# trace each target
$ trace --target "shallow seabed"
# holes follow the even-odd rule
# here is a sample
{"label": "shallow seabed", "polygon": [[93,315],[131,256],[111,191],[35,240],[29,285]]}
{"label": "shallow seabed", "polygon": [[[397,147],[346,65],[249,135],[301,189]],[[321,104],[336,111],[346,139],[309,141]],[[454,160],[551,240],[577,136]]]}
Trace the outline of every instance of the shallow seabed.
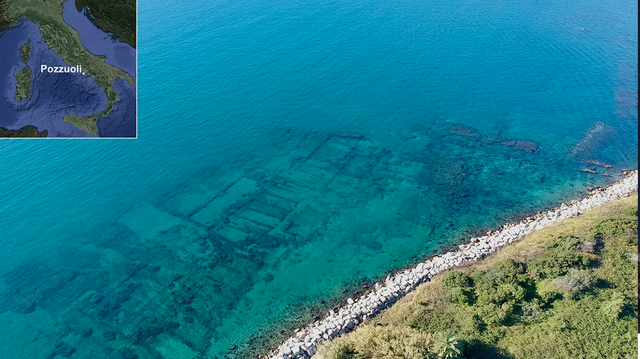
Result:
{"label": "shallow seabed", "polygon": [[[11,349],[35,357],[70,354],[79,357],[101,357],[133,351],[141,358],[223,357],[250,356],[281,335],[280,331],[301,323],[394,268],[410,263],[482,228],[490,228],[584,192],[585,184],[602,184],[618,176],[616,170],[578,162],[554,160],[553,154],[526,140],[487,136],[470,127],[439,120],[406,134],[401,141],[410,142],[413,151],[390,149],[355,133],[283,130],[278,145],[264,148],[260,156],[237,157],[236,162],[209,168],[152,201],[137,204],[97,238],[92,238],[78,248],[69,248],[51,260],[29,260],[3,275],[2,318],[7,325],[4,340],[30,342]],[[612,177],[578,171],[582,166],[609,172]]]}
{"label": "shallow seabed", "polygon": [[585,194],[588,187],[613,182],[623,168],[637,168],[637,1],[508,2],[462,1],[415,3],[410,1],[296,2],[284,0],[233,2],[198,0],[185,8],[184,1],[168,0],[160,6],[141,0],[139,48],[139,139],[126,141],[0,141],[0,257],[0,358],[257,358],[257,352],[287,337],[287,331],[326,311],[368,283],[473,234]]}

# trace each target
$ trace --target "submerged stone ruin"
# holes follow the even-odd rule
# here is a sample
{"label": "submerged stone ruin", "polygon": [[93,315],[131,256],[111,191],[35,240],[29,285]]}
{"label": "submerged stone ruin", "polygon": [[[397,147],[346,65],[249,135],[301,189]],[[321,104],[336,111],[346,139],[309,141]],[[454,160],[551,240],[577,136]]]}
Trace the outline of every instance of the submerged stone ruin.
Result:
{"label": "submerged stone ruin", "polygon": [[470,261],[476,261],[504,246],[520,239],[533,231],[580,214],[586,210],[606,203],[612,200],[623,198],[638,189],[638,171],[632,171],[627,177],[608,187],[591,193],[587,198],[562,205],[551,210],[526,219],[516,224],[507,224],[493,234],[471,239],[470,243],[461,245],[453,250],[420,263],[399,273],[387,276],[385,280],[376,284],[373,291],[355,300],[348,298],[346,304],[336,311],[332,310],[327,317],[304,328],[280,345],[269,357],[275,359],[310,358],[316,353],[319,344],[353,330],[356,326],[389,306],[424,282],[443,271]]}
{"label": "submerged stone ruin", "polygon": [[[113,223],[78,246],[63,247],[49,258],[36,258],[0,275],[0,319],[5,324],[0,333],[0,357],[74,358],[256,358],[265,347],[273,348],[289,332],[353,293],[363,281],[375,281],[393,269],[407,265],[480,228],[492,228],[523,213],[555,203],[558,191],[571,198],[596,177],[555,163],[559,157],[533,141],[485,135],[472,127],[444,122],[433,126],[421,126],[383,142],[357,134],[286,130],[270,146],[227,163],[205,168],[190,180],[149,202],[133,204]],[[352,327],[437,271],[469,258],[448,254],[379,283],[379,288],[285,343],[278,353],[302,358],[313,353],[315,345]],[[469,244],[470,259],[512,239],[510,234]],[[526,192],[523,187],[549,193],[548,200],[535,191]]]}

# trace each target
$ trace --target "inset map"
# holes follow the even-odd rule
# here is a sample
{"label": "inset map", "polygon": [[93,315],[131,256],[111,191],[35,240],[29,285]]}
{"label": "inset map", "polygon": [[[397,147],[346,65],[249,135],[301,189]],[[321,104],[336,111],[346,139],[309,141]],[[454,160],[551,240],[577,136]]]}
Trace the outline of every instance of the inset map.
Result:
{"label": "inset map", "polygon": [[16,137],[105,138],[135,138],[137,134],[136,105],[136,0],[0,0],[0,82],[3,90],[0,96],[0,138]]}

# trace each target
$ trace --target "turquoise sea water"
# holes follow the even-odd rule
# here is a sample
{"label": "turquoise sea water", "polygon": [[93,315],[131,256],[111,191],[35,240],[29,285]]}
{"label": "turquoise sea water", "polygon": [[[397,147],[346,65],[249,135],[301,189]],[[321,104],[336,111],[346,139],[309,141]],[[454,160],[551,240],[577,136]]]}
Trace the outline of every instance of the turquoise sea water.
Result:
{"label": "turquoise sea water", "polygon": [[[637,167],[637,1],[468,1],[426,2],[404,1],[207,1],[158,3],[139,0],[138,140],[102,141],[0,141],[0,258],[0,357],[229,358],[256,357],[256,351],[285,336],[288,329],[339,302],[367,283],[474,233],[585,193],[588,186],[607,184],[619,176],[619,169]],[[589,161],[610,163],[610,169]]]}

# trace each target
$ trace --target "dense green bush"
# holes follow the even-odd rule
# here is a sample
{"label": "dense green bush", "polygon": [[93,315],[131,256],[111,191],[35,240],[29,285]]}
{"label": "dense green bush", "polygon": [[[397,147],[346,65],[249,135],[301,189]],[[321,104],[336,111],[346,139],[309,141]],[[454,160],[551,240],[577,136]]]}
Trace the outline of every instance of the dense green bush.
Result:
{"label": "dense green bush", "polygon": [[562,298],[562,294],[560,293],[559,288],[555,285],[549,280],[541,280],[536,283],[536,290],[538,297],[544,303],[548,305],[554,301]]}
{"label": "dense green bush", "polygon": [[523,264],[510,259],[498,262],[493,268],[482,270],[477,270],[472,275],[474,286],[474,293],[478,305],[485,305],[491,303],[497,304],[510,303],[514,303],[523,300],[527,294],[527,289],[529,286],[529,279],[526,275],[525,268]]}
{"label": "dense green bush", "polygon": [[[505,259],[485,262],[480,269],[468,269],[469,276],[456,270],[443,273],[441,280],[426,285],[421,298],[410,304],[418,307],[404,312],[399,331],[387,328],[366,335],[360,334],[331,343],[332,354],[318,359],[415,358],[427,359],[463,357],[468,359],[609,358],[632,358],[637,351],[636,332],[638,321],[638,263],[630,256],[637,253],[637,206],[630,200],[625,206],[616,207],[616,215],[612,216],[610,209],[603,209],[601,217],[580,218],[556,232],[540,237],[524,249],[530,252],[502,256],[521,260]],[[394,327],[393,322],[387,322],[387,326]],[[418,333],[428,337],[418,337]]]}
{"label": "dense green bush", "polygon": [[578,248],[582,241],[580,237],[575,236],[571,235],[561,235],[552,237],[551,237],[547,243],[547,249],[563,250],[572,251]]}
{"label": "dense green bush", "polygon": [[471,279],[460,271],[449,271],[443,274],[442,283],[444,287],[451,288],[458,288],[456,287],[464,288],[472,286]]}
{"label": "dense green bush", "polygon": [[588,268],[591,262],[590,259],[583,254],[576,251],[562,248],[554,248],[545,252],[542,256],[527,263],[528,271],[532,277],[539,279],[553,279],[568,273],[571,268],[582,269]]}
{"label": "dense green bush", "polygon": [[435,357],[441,359],[451,359],[458,358],[461,356],[463,344],[457,337],[451,334],[447,333],[441,333],[435,338],[435,342],[431,349],[432,354],[429,356]]}
{"label": "dense green bush", "polygon": [[545,319],[545,312],[544,303],[536,298],[530,302],[526,302],[522,303],[520,307],[521,313],[521,321],[531,324],[532,323],[537,323]]}
{"label": "dense green bush", "polygon": [[451,300],[453,303],[462,304],[471,304],[472,302],[473,294],[471,290],[464,288],[456,287],[451,289]]}
{"label": "dense green bush", "polygon": [[623,309],[625,302],[624,295],[619,292],[615,291],[612,294],[610,299],[603,304],[600,308],[605,315],[613,319],[618,319]]}
{"label": "dense green bush", "polygon": [[638,224],[637,213],[636,218],[618,217],[604,219],[596,225],[593,231],[596,237],[613,238],[624,238],[629,240],[629,244],[637,245],[637,237],[638,231],[637,226]]}
{"label": "dense green bush", "polygon": [[513,304],[509,303],[498,304],[494,303],[489,303],[474,308],[475,313],[477,318],[479,318],[485,325],[490,326],[499,326],[503,324],[506,324],[509,317],[513,312]]}

